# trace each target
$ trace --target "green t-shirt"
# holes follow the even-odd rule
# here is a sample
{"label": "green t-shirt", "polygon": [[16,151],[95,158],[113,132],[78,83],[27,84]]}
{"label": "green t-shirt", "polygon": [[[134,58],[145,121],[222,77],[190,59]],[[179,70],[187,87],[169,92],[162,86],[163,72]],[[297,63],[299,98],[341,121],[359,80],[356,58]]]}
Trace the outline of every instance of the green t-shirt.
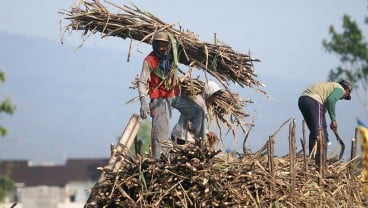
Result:
{"label": "green t-shirt", "polygon": [[344,89],[339,83],[333,82],[320,82],[322,83],[318,83],[314,84],[304,91],[302,95],[311,97],[312,98],[323,105],[327,110],[332,121],[336,120],[336,116],[335,111],[336,102],[342,98],[344,94],[345,90]]}

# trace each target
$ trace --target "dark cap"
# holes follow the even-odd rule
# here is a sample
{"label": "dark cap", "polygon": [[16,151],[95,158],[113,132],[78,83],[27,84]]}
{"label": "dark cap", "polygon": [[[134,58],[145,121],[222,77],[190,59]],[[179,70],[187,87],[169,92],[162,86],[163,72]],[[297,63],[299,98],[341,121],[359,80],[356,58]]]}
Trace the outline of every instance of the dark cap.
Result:
{"label": "dark cap", "polygon": [[156,32],[155,32],[153,36],[153,40],[158,40],[162,41],[169,42],[169,36],[163,31],[158,31]]}
{"label": "dark cap", "polygon": [[349,81],[345,80],[341,80],[339,83],[343,88],[349,92],[348,96],[347,96],[343,99],[347,100],[351,100],[351,97],[352,85]]}

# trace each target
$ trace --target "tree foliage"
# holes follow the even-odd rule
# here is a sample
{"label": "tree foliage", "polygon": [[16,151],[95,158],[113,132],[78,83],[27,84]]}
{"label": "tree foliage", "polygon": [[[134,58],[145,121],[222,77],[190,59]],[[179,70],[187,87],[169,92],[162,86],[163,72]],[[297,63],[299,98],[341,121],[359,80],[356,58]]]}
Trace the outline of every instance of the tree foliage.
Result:
{"label": "tree foliage", "polygon": [[[0,113],[2,113],[13,114],[15,110],[15,106],[11,103],[9,98],[7,98],[1,102],[0,105]],[[0,125],[0,134],[1,136],[5,136],[7,133],[7,129],[4,127]],[[5,81],[5,75],[3,71],[0,71],[0,83],[4,83]]]}
{"label": "tree foliage", "polygon": [[15,184],[8,176],[4,175],[0,175],[0,202],[3,202],[5,199],[8,193],[14,188],[15,188]]}
{"label": "tree foliage", "polygon": [[[10,191],[15,187],[15,183],[6,175],[0,175],[0,202],[4,201],[4,200],[8,193]],[[1,102],[0,105],[0,113],[14,114],[15,108],[11,103],[9,98],[7,98]],[[7,129],[4,127],[0,125],[0,134],[1,136],[5,136],[7,133]],[[0,83],[4,83],[5,81],[5,73],[2,71],[0,71]]]}
{"label": "tree foliage", "polygon": [[[339,58],[341,65],[333,69],[329,72],[328,81],[337,81],[342,79],[346,79],[351,81],[356,88],[361,87],[367,96],[368,82],[368,45],[363,34],[356,21],[352,20],[349,15],[344,15],[342,25],[342,32],[338,33],[334,26],[330,26],[329,30],[330,40],[323,40],[322,44],[328,53],[336,54]],[[368,18],[367,16],[364,23],[368,24]],[[366,100],[364,104],[368,104]]]}

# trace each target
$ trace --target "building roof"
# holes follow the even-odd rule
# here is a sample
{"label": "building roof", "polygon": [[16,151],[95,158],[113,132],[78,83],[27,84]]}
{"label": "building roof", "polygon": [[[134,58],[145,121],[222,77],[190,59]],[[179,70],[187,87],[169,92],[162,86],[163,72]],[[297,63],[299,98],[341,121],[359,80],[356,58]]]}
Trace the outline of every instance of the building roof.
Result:
{"label": "building roof", "polygon": [[0,160],[0,174],[9,175],[11,179],[17,183],[22,183],[26,186],[37,186],[41,185],[56,186],[63,186],[68,183],[71,182],[98,181],[97,180],[101,173],[97,168],[107,165],[109,159],[103,159],[68,159],[64,165],[44,165],[32,166],[28,161],[24,160]]}

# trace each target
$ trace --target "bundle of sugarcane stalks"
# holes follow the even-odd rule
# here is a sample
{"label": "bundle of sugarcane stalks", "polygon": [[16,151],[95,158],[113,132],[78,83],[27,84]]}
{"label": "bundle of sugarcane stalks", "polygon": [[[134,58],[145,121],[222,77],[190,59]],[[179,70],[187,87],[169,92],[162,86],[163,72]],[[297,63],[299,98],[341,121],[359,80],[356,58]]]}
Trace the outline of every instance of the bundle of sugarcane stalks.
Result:
{"label": "bundle of sugarcane stalks", "polygon": [[244,54],[238,53],[228,46],[218,44],[216,38],[213,44],[200,41],[197,36],[190,32],[175,28],[173,24],[169,24],[165,23],[151,13],[142,11],[138,7],[133,8],[126,6],[119,6],[107,1],[103,1],[116,8],[120,9],[121,13],[112,13],[103,5],[97,0],[90,2],[82,0],[78,0],[76,6],[67,11],[62,12],[65,18],[72,22],[64,27],[64,31],[80,30],[85,31],[85,35],[89,32],[93,33],[98,32],[103,33],[102,37],[111,36],[120,37],[124,39],[128,38],[146,43],[151,44],[153,35],[157,30],[165,30],[171,33],[179,43],[179,62],[185,65],[193,67],[197,67],[206,71],[217,79],[227,83],[230,82],[236,83],[242,87],[247,86],[253,88],[262,93],[266,94],[263,90],[259,89],[264,86],[260,81],[256,80],[252,62],[260,61],[251,57],[250,54]]}
{"label": "bundle of sugarcane stalks", "polygon": [[[246,127],[253,125],[249,123],[245,123],[245,118],[249,116],[249,114],[245,113],[243,109],[246,103],[254,103],[250,100],[245,100],[238,95],[239,94],[234,93],[229,90],[221,90],[211,96],[211,99],[207,100],[207,108],[209,115],[209,121],[214,120],[217,125],[221,135],[221,127],[220,123],[224,124],[233,131],[234,135],[236,130],[239,125],[243,131],[243,132],[247,133]],[[198,79],[190,79],[184,77],[184,79],[180,79],[180,85],[183,93],[188,93],[190,96],[194,96],[203,93],[205,83]]]}
{"label": "bundle of sugarcane stalks", "polygon": [[194,146],[173,146],[169,153],[161,156],[160,161],[142,156],[122,155],[123,165],[119,171],[115,172],[104,170],[105,181],[93,190],[94,198],[84,207],[89,208],[104,207],[108,208],[117,207],[293,207],[297,208],[304,207],[358,207],[363,204],[361,197],[361,183],[354,174],[350,174],[346,164],[342,162],[327,163],[324,176],[320,175],[313,162],[309,160],[305,161],[303,155],[296,155],[292,163],[289,155],[283,157],[275,158],[271,155],[253,154],[236,157],[232,155],[220,155],[218,151],[211,150],[207,145],[198,144]]}

